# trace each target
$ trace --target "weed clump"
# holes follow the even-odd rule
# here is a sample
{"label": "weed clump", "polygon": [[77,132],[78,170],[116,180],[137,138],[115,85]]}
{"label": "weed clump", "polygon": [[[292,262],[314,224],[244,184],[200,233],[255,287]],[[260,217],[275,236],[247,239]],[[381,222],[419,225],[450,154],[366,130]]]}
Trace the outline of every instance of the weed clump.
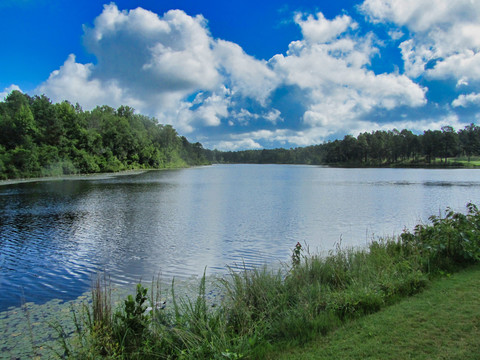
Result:
{"label": "weed clump", "polygon": [[309,254],[298,242],[292,252],[291,263],[276,271],[263,267],[231,272],[219,282],[223,299],[221,306],[212,307],[207,303],[205,274],[200,282],[197,295],[192,299],[177,299],[172,281],[173,309],[160,307],[160,284],[153,284],[150,292],[140,284],[136,287],[136,296],[129,295],[114,312],[108,285],[97,280],[92,289],[92,303],[84,307],[83,312],[75,315],[76,332],[73,337],[62,339],[65,352],[62,357],[77,359],[224,359],[261,358],[275,347],[304,343],[320,335],[326,334],[343,323],[374,312],[405,297],[419,292],[428,285],[429,278],[455,270],[480,260],[480,212],[474,204],[468,204],[466,215],[447,210],[444,217],[430,216],[431,224],[417,225],[413,232],[404,231],[400,237],[374,240],[365,248],[357,249],[337,247],[325,256]]}

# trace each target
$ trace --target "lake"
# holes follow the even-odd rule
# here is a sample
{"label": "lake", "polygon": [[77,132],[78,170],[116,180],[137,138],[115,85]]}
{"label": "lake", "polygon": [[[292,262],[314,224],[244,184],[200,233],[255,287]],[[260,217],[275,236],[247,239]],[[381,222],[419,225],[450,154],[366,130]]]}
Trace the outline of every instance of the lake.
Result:
{"label": "lake", "polygon": [[465,212],[467,202],[480,203],[480,171],[468,169],[352,169],[291,165],[216,165],[180,170],[151,171],[130,175],[76,178],[64,180],[23,183],[0,186],[0,311],[27,301],[42,303],[52,299],[70,300],[89,289],[93,275],[105,271],[114,284],[129,286],[141,280],[148,282],[157,274],[167,279],[174,277],[183,279],[204,274],[225,273],[228,266],[235,268],[288,262],[293,248],[297,242],[308,246],[311,252],[327,252],[339,244],[343,246],[363,246],[376,237],[399,235],[405,227],[411,229],[420,221],[427,221],[430,215],[442,213],[448,205],[456,211]]}

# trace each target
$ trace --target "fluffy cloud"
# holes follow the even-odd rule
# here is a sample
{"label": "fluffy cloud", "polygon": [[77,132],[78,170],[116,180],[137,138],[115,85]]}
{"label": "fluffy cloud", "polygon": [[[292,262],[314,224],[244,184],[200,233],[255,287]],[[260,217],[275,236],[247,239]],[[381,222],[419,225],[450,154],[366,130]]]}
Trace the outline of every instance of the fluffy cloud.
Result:
{"label": "fluffy cloud", "polygon": [[141,101],[129,97],[125,90],[119,86],[117,80],[113,79],[109,81],[102,81],[91,77],[93,64],[81,64],[77,63],[73,54],[71,54],[60,69],[52,72],[47,81],[37,88],[36,93],[44,93],[56,101],[69,100],[73,102],[77,102],[88,108],[92,108],[100,104],[107,104],[117,107],[126,103],[130,105],[140,107],[143,105]]}
{"label": "fluffy cloud", "polygon": [[339,16],[332,20],[327,20],[321,12],[319,12],[314,16],[310,14],[306,16],[300,13],[297,13],[294,18],[296,23],[300,26],[304,40],[314,43],[325,43],[335,39],[349,28],[356,28],[357,24],[347,15]]}
{"label": "fluffy cloud", "polygon": [[284,120],[281,115],[281,112],[277,109],[274,108],[262,114],[253,113],[243,108],[238,111],[232,112],[230,115],[231,119],[230,120],[230,126],[235,126],[233,125],[238,124],[241,126],[246,126],[250,125],[254,121],[258,121],[260,118],[274,125],[276,125]]}
{"label": "fluffy cloud", "polygon": [[263,148],[260,144],[256,142],[252,139],[248,137],[244,139],[229,141],[231,140],[223,140],[216,143],[215,144],[215,148],[222,151],[234,151],[246,149],[259,149]]}
{"label": "fluffy cloud", "polygon": [[[427,71],[432,78],[443,79],[451,77],[464,81],[468,81],[470,79],[476,81],[480,81],[480,52],[475,53],[474,51],[468,49],[460,53],[453,54],[438,62],[433,69]],[[480,34],[480,27],[477,32]]]}
{"label": "fluffy cloud", "polygon": [[[84,42],[87,48],[97,59],[97,64],[81,64],[76,62],[74,55],[70,55],[61,68],[52,72],[48,80],[37,88],[37,92],[44,93],[55,101],[68,100],[81,103],[87,109],[99,104],[108,104],[112,106],[127,104],[144,113],[157,117],[160,121],[173,124],[181,131],[192,132],[198,126],[219,126],[222,119],[228,117],[232,97],[250,97],[264,105],[267,97],[277,84],[276,77],[265,61],[257,60],[247,54],[237,45],[226,41],[213,39],[208,30],[206,20],[200,15],[192,17],[179,10],[170,10],[161,17],[154,13],[141,8],[121,12],[114,3],[104,6],[103,12],[96,18],[92,27],[84,27]],[[209,95],[195,97],[194,101],[187,100],[197,93]]]}
{"label": "fluffy cloud", "polygon": [[[203,16],[190,16],[180,10],[171,10],[161,16],[141,8],[121,12],[115,4],[106,5],[91,27],[85,26],[84,44],[96,58],[96,63],[82,64],[77,62],[73,54],[36,89],[36,93],[44,93],[55,101],[67,100],[80,103],[86,109],[105,104],[116,107],[123,104],[132,106],[140,112],[155,117],[162,123],[172,124],[180,133],[189,135],[191,140],[203,142],[206,147],[230,150],[276,146],[304,146],[321,142],[333,136],[407,124],[409,120],[395,122],[374,120],[368,122],[369,115],[381,112],[392,113],[398,108],[417,109],[426,105],[426,89],[411,79],[426,72],[431,78],[457,77],[458,86],[467,86],[480,77],[477,52],[480,42],[476,36],[477,21],[466,1],[451,2],[434,0],[440,7],[428,12],[433,7],[429,2],[366,0],[361,8],[371,21],[394,23],[398,28],[387,27],[394,40],[405,40],[400,44],[405,63],[405,74],[399,72],[378,74],[372,71],[372,59],[381,54],[382,45],[372,33],[362,33],[358,22],[346,14],[328,20],[322,13],[310,14],[297,13],[292,17],[301,30],[302,38],[290,43],[287,51],[268,60],[259,60],[245,53],[239,45],[213,37]],[[450,105],[457,107],[472,103],[472,99],[459,97]],[[452,117],[438,117],[453,124],[459,123]],[[462,16],[467,16],[461,26],[454,26]]]}
{"label": "fluffy cloud", "polygon": [[220,80],[219,76],[211,49],[211,38],[205,26],[206,22],[202,16],[192,17],[179,10],[170,10],[161,18],[149,11],[139,8],[129,11],[119,11],[115,4],[105,5],[104,10],[100,16],[96,18],[93,28],[85,28],[85,43],[88,49],[97,57],[98,63],[95,69],[95,76],[104,79],[115,78],[124,86],[144,92],[177,92],[186,94],[201,89],[213,89]]}
{"label": "fluffy cloud", "polygon": [[380,125],[373,129],[368,127],[367,131],[378,130],[384,130],[386,131],[394,129],[392,128],[401,129],[408,129],[414,132],[421,133],[427,130],[440,130],[446,125],[451,126],[456,130],[461,129],[470,124],[468,122],[462,121],[459,116],[453,113],[447,113],[439,117],[427,117],[419,119],[410,120],[396,121],[386,124]]}
{"label": "fluffy cloud", "polygon": [[3,92],[0,92],[0,99],[3,100],[4,100],[6,96],[10,94],[12,91],[16,90],[22,92],[22,91],[19,86],[13,84],[6,88],[5,88]]}
{"label": "fluffy cloud", "polygon": [[251,149],[259,149],[265,147],[289,146],[293,145],[298,146],[306,146],[320,143],[333,132],[328,128],[316,127],[303,130],[282,129],[249,131],[238,134],[230,134],[226,136],[226,140],[219,142],[205,142],[206,146],[214,147],[221,150],[233,151],[246,148]]}
{"label": "fluffy cloud", "polygon": [[317,14],[317,18],[309,16],[304,20],[299,15],[295,18],[305,36],[304,40],[291,42],[287,56],[277,55],[271,60],[274,70],[283,77],[284,83],[297,86],[306,91],[309,105],[303,117],[304,124],[311,127],[328,127],[330,133],[349,128],[363,115],[376,108],[392,109],[402,105],[416,107],[425,104],[425,90],[403,75],[395,74],[375,74],[367,68],[373,55],[378,51],[372,44],[371,37],[358,38],[343,33],[356,27],[355,23],[347,16],[338,17],[332,20],[325,19],[322,14]]}
{"label": "fluffy cloud", "polygon": [[415,78],[424,74],[428,77],[434,79],[444,79],[448,78],[480,80],[480,36],[480,0],[431,0],[427,1],[405,0],[366,0],[361,6],[362,11],[373,21],[379,23],[392,23],[400,27],[406,27],[412,34],[411,38],[403,42],[400,46],[405,64],[405,69],[408,76]]}
{"label": "fluffy cloud", "polygon": [[466,94],[459,95],[459,97],[452,102],[452,106],[455,107],[467,107],[470,105],[480,105],[480,94],[478,93],[471,93],[471,94],[464,95]]}
{"label": "fluffy cloud", "polygon": [[195,128],[194,126],[204,126],[209,127],[220,126],[222,119],[227,118],[229,114],[228,107],[230,103],[230,91],[224,87],[217,93],[212,93],[209,95],[200,92],[191,103],[187,102],[182,102],[179,106],[178,111],[176,115],[178,127],[185,132],[189,133],[193,132]]}
{"label": "fluffy cloud", "polygon": [[283,121],[283,118],[281,117],[281,113],[280,111],[276,109],[273,109],[263,116],[265,117],[264,118],[271,123],[275,125],[276,124]]}
{"label": "fluffy cloud", "polygon": [[222,40],[217,40],[215,43],[214,52],[221,69],[227,75],[225,80],[231,87],[234,92],[238,92],[244,96],[248,96],[254,98],[263,105],[265,105],[266,100],[270,94],[278,85],[279,81],[275,73],[269,67],[266,61],[260,61],[244,53],[241,47],[236,44]]}
{"label": "fluffy cloud", "polygon": [[251,112],[246,109],[242,108],[238,111],[235,111],[231,113],[231,118],[229,124],[230,126],[234,126],[238,124],[242,126],[248,126],[252,120],[256,120],[259,119],[260,115]]}

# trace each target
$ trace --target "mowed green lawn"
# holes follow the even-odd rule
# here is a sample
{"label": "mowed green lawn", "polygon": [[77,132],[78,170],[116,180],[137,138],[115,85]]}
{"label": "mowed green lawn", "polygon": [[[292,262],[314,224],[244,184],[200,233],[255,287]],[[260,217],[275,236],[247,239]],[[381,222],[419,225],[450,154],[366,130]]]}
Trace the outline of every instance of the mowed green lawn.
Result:
{"label": "mowed green lawn", "polygon": [[463,163],[466,166],[480,166],[480,160],[472,160],[469,162],[465,160],[462,160],[457,162]]}
{"label": "mowed green lawn", "polygon": [[480,360],[480,266],[476,266],[434,281],[426,290],[419,294],[406,299],[375,314],[350,322],[323,338],[302,348],[295,348],[270,355],[271,359],[443,359]]}
{"label": "mowed green lawn", "polygon": [[448,161],[451,162],[460,163],[467,167],[476,167],[480,166],[480,157],[476,156],[472,156],[470,159],[470,161],[468,161],[468,158],[464,156],[459,157],[449,158],[448,157]]}

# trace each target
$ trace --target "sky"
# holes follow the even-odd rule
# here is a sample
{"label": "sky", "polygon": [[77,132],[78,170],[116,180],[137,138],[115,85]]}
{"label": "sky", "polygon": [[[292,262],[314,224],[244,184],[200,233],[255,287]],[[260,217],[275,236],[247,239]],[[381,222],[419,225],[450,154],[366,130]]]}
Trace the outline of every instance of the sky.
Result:
{"label": "sky", "polygon": [[379,130],[408,129],[419,134],[428,129],[435,130],[447,125],[459,130],[480,119],[480,0],[375,0],[353,1],[269,0],[265,1],[121,0],[110,2],[91,0],[82,2],[70,0],[0,0],[0,101],[14,89],[33,96],[44,94],[54,102],[68,101],[89,110],[101,105],[133,107],[137,113],[156,118],[161,124],[172,124],[179,134],[210,149],[231,150],[302,147],[361,133]]}

